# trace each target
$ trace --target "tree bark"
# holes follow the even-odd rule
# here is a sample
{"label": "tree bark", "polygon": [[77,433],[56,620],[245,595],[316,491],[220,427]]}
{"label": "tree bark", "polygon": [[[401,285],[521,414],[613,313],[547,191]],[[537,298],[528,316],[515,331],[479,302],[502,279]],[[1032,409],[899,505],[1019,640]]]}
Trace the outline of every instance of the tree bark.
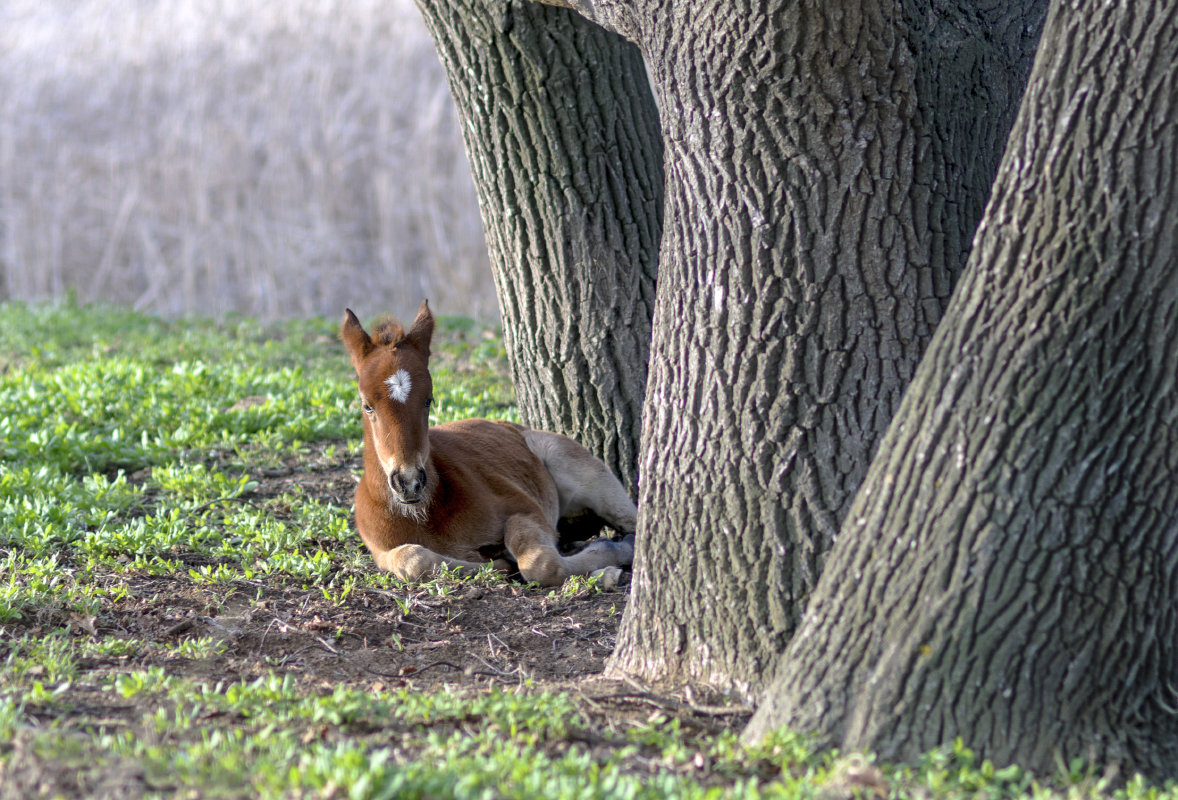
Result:
{"label": "tree bark", "polygon": [[[888,2],[812,4],[766,0],[736,13],[727,2],[696,4],[689,13],[655,10],[659,3],[636,4],[641,21],[611,16],[621,30],[646,30],[643,46],[660,101],[667,152],[667,209],[646,410],[639,539],[633,590],[610,669],[652,681],[698,681],[747,698],[759,691],[796,627],[836,533],[947,300],[986,194],[1006,127],[1030,62],[1026,54],[1042,23],[1043,0],[1015,12],[966,15],[955,5]],[[967,150],[978,167],[956,171],[953,162]]]}
{"label": "tree bark", "polygon": [[1178,95],[1175,91],[1178,1],[1093,6],[1054,2],[1032,78],[966,273],[853,507],[801,628],[747,734],[752,739],[781,724],[818,734],[820,743],[905,759],[959,736],[986,757],[1051,775],[1059,763],[1080,756],[1159,780],[1178,777],[1178,418]]}
{"label": "tree bark", "polygon": [[655,14],[643,44],[660,104],[666,149],[667,204],[644,426],[639,534],[633,590],[610,669],[651,680],[701,682],[748,697],[790,636],[834,534],[940,313],[938,300],[930,291],[927,218],[915,210],[915,102],[912,57],[896,26],[898,4],[869,0],[837,6],[766,0],[738,12],[725,0]]}
{"label": "tree bark", "polygon": [[[643,439],[640,533],[633,594],[611,669],[653,681],[690,680],[750,696],[795,629],[822,562],[961,269],[1042,20],[1045,0],[976,8],[974,3],[868,0],[843,8],[810,8],[793,0],[762,0],[739,7],[713,0],[686,9],[661,1],[555,0],[638,42],[646,54],[661,105],[667,181],[667,224],[661,247],[656,326]],[[497,271],[521,404],[528,421],[574,433],[586,413],[577,392],[586,391],[607,420],[617,358],[606,356],[604,380],[591,373],[599,333],[570,330],[552,345],[553,317],[523,313],[528,303],[564,309],[569,284],[612,294],[610,274],[563,273],[568,256],[531,260],[518,281],[513,247],[566,240],[546,233],[546,209],[560,207],[559,184],[579,175],[574,160],[531,215],[512,211],[525,176],[541,173],[554,131],[526,121],[557,98],[529,65],[553,60],[543,43],[572,23],[556,9],[448,0],[424,5],[461,109]],[[569,381],[562,361],[571,350],[586,357]],[[575,138],[588,110],[556,139]]]}
{"label": "tree bark", "polygon": [[502,314],[505,339],[521,414],[526,424],[572,436],[604,460],[636,496],[638,455],[663,204],[662,149],[657,113],[639,52],[631,45],[566,10],[504,0],[419,0],[419,7],[436,42],[462,121],[464,138],[478,193]]}
{"label": "tree bark", "polygon": [[982,216],[1028,77],[1048,7],[1048,0],[1022,0],[1018,2],[980,3],[975,0],[946,1],[902,0],[904,26],[915,61],[918,145],[915,155],[917,187],[928,194],[916,202],[918,212],[929,216],[929,269],[926,278],[934,284],[924,291],[938,298],[937,307],[928,309],[929,316],[937,319],[968,257],[977,225]]}
{"label": "tree bark", "polygon": [[[920,144],[917,151],[917,181],[928,193],[927,212],[931,220],[928,276],[938,284],[931,292],[943,302],[966,259],[1024,89],[1047,10],[1049,0],[1025,0],[1021,2],[980,3],[975,0],[902,0],[903,32],[915,57],[915,84]],[[611,0],[539,0],[547,4],[571,8],[631,40],[642,41],[642,32],[655,17],[649,4]],[[931,307],[928,314],[939,317],[940,308]]]}

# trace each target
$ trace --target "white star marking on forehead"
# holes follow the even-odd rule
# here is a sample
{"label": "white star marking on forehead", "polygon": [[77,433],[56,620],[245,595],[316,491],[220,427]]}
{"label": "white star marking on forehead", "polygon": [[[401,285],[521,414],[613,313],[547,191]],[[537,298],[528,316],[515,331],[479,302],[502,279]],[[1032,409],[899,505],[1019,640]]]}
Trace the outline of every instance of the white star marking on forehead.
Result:
{"label": "white star marking on forehead", "polygon": [[411,379],[409,374],[405,369],[401,369],[385,380],[388,389],[389,396],[392,400],[406,404],[411,390]]}

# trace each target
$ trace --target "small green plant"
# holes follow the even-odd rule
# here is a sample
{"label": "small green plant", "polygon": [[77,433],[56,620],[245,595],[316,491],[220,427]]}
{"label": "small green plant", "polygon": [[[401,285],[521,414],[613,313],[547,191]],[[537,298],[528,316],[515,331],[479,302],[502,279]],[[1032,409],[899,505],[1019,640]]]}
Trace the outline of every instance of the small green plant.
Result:
{"label": "small green plant", "polygon": [[166,652],[175,657],[196,660],[210,658],[225,652],[229,647],[224,641],[207,636],[182,639],[173,644],[163,648]]}
{"label": "small green plant", "polygon": [[155,692],[162,690],[173,684],[164,671],[162,667],[151,667],[147,669],[117,675],[109,687],[124,698],[129,699],[141,694]]}
{"label": "small green plant", "polygon": [[100,638],[91,638],[84,641],[79,648],[82,655],[92,657],[124,658],[138,655],[143,652],[146,646],[143,642],[134,639],[114,637],[102,637]]}
{"label": "small green plant", "polygon": [[350,575],[345,577],[339,582],[338,589],[334,580],[328,584],[321,587],[324,598],[336,605],[343,605],[353,593],[358,583],[358,578],[354,575]]}
{"label": "small green plant", "polygon": [[8,681],[20,683],[27,678],[35,678],[40,682],[56,685],[71,681],[77,677],[77,658],[68,636],[64,631],[55,631],[47,635],[41,636],[26,635],[2,644],[8,648],[8,653],[4,661],[4,670],[0,678],[0,685]]}
{"label": "small green plant", "polygon": [[592,575],[574,575],[569,578],[560,586],[549,593],[550,598],[569,599],[588,596],[601,593],[598,576]]}

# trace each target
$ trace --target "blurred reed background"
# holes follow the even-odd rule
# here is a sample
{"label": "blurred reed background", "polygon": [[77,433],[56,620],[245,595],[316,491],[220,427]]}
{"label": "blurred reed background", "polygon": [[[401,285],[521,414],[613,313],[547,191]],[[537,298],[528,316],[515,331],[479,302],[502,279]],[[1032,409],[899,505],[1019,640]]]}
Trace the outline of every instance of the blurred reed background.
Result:
{"label": "blurred reed background", "polygon": [[267,318],[339,314],[349,305],[364,317],[387,311],[410,316],[424,296],[438,312],[495,319],[497,310],[474,190],[445,79],[428,35],[411,0],[4,0],[0,5],[0,299],[42,300],[74,293],[80,301],[102,300],[166,315],[242,312]]}

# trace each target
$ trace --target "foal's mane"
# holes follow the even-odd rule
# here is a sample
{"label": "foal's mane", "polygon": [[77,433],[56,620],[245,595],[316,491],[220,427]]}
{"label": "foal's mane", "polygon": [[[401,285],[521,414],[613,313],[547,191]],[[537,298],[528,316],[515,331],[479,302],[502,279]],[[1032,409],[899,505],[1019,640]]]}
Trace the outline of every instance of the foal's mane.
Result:
{"label": "foal's mane", "polygon": [[406,338],[406,334],[402,325],[399,321],[390,317],[386,317],[381,319],[375,326],[372,339],[379,345],[394,347],[402,342]]}

